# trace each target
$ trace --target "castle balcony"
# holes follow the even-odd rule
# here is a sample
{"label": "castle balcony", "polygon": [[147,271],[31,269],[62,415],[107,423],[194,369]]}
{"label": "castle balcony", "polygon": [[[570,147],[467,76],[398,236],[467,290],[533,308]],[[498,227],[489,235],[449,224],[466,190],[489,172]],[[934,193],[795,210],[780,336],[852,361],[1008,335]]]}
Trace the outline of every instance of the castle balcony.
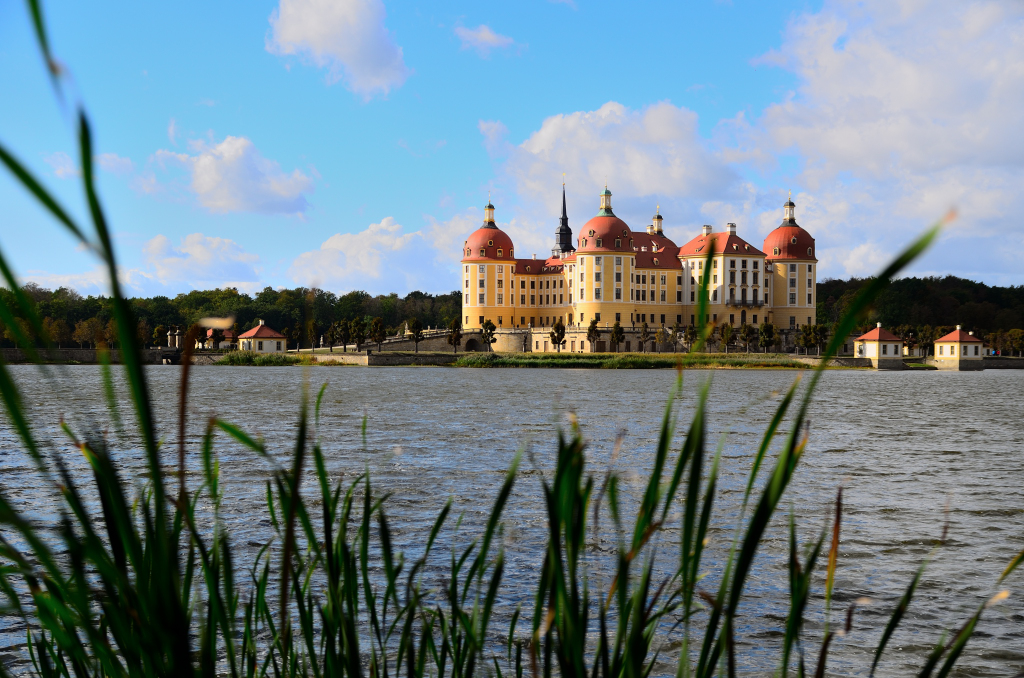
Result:
{"label": "castle balcony", "polygon": [[726,299],[725,304],[726,306],[741,307],[755,307],[759,308],[765,305],[764,299],[753,300]]}

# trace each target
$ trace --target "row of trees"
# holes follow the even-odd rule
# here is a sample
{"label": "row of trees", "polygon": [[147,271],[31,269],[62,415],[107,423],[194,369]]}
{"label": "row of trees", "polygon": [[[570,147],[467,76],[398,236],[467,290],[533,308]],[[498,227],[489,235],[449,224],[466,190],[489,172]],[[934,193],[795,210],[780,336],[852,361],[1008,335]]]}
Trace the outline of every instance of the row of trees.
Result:
{"label": "row of trees", "polygon": [[[737,341],[742,342],[747,352],[762,348],[766,351],[775,345],[779,335],[772,323],[763,323],[759,326],[744,324],[738,329],[728,325],[721,325],[713,327],[708,336],[708,343],[717,343],[727,352]],[[639,351],[646,352],[649,342],[655,351],[666,345],[673,347],[685,346],[687,350],[691,350],[701,331],[693,325],[682,326],[677,323],[672,328],[660,327],[654,330],[644,321],[636,333]],[[586,337],[592,351],[606,332],[613,351],[618,353],[618,347],[625,342],[625,330],[618,321],[609,330],[599,327],[597,319],[592,319],[588,327]],[[565,344],[566,327],[560,318],[550,331],[549,339],[559,352]],[[815,337],[819,347],[827,341],[828,333],[824,327],[814,332],[808,332],[808,337]]]}
{"label": "row of trees", "polygon": [[[433,295],[417,291],[400,298],[397,294],[372,296],[360,290],[341,295],[315,288],[273,289],[268,287],[250,296],[234,288],[211,290],[196,290],[170,298],[165,296],[129,299],[135,316],[147,331],[139,337],[148,344],[165,345],[167,327],[188,328],[204,317],[235,317],[239,330],[243,332],[255,326],[260,319],[287,336],[292,345],[311,346],[338,321],[361,321],[368,326],[379,317],[386,334],[394,334],[407,322],[417,321],[424,327],[444,327],[461,314],[461,296],[457,291],[441,295]],[[102,296],[82,296],[71,288],[47,289],[30,282],[20,289],[33,302],[38,318],[49,318],[48,334],[54,343],[65,345],[72,343],[91,346],[101,341],[110,344],[112,339],[106,331],[113,316],[109,300]],[[0,302],[8,308],[18,308],[11,291],[0,287]],[[13,330],[0,323],[0,342],[12,347]],[[163,327],[163,333],[154,332],[157,327]]]}
{"label": "row of trees", "polygon": [[[1024,286],[991,286],[953,276],[944,277],[902,278],[891,281],[879,295],[865,320],[869,327],[874,327],[877,321],[887,328],[902,326],[954,327],[958,324],[980,336],[1017,329],[1024,329]],[[848,280],[823,280],[817,284],[817,311],[818,323],[833,324],[841,317],[858,292],[870,279],[852,278]]]}

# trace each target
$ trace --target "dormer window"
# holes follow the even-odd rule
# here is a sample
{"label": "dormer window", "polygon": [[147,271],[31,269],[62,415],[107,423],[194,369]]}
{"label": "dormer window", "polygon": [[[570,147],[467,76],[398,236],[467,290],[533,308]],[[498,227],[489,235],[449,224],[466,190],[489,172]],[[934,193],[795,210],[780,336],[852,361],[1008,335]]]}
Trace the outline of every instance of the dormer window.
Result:
{"label": "dormer window", "polygon": [[489,240],[487,245],[489,246],[487,247],[492,247],[494,245],[493,240]]}
{"label": "dormer window", "polygon": [[659,265],[659,261],[658,258],[654,258],[653,261],[653,262],[655,266]]}
{"label": "dormer window", "polygon": [[749,251],[750,248],[749,244],[746,244],[744,249],[748,251]]}
{"label": "dormer window", "polygon": [[468,248],[467,247],[466,254],[467,256],[471,256],[472,252],[472,250]]}
{"label": "dormer window", "polygon": [[738,250],[738,245],[734,244],[733,245],[733,250],[736,251]]}
{"label": "dormer window", "polygon": [[597,238],[596,241],[596,246],[598,247],[602,247],[602,240],[601,238]]}
{"label": "dormer window", "polygon": [[795,236],[794,235],[791,239],[791,243],[794,244],[798,243],[797,242],[797,237]]}
{"label": "dormer window", "polygon": [[773,255],[777,256],[780,254],[780,250],[778,247],[774,247],[776,248],[773,248]]}
{"label": "dormer window", "polygon": [[486,248],[481,247],[479,253],[479,254],[481,257],[486,256]]}
{"label": "dormer window", "polygon": [[812,248],[808,246],[807,251],[808,256],[812,256]]}
{"label": "dormer window", "polygon": [[[582,241],[582,246],[585,247],[587,246],[587,240],[585,237]],[[592,230],[591,233],[593,233]]]}
{"label": "dormer window", "polygon": [[503,250],[499,248],[497,251],[497,256],[498,258],[502,258],[503,256]]}
{"label": "dormer window", "polygon": [[615,246],[616,248],[620,248],[621,246],[621,239],[618,239],[618,237],[615,241]]}
{"label": "dormer window", "polygon": [[595,234],[594,230],[589,230],[588,235],[591,237],[593,237]]}
{"label": "dormer window", "polygon": [[512,249],[510,249],[510,258],[514,258],[514,250]]}

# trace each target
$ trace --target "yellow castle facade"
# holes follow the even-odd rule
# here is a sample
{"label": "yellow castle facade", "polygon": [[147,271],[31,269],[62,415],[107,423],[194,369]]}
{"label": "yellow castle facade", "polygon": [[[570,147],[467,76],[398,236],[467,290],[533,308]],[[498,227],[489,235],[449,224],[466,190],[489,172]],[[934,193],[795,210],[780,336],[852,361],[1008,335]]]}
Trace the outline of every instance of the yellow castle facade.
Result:
{"label": "yellow castle facade", "polygon": [[[796,223],[794,202],[785,202],[782,222],[765,239],[760,249],[741,238],[732,222],[719,232],[707,225],[681,247],[665,235],[660,209],[643,230],[634,230],[613,213],[610,190],[601,192],[598,214],[585,223],[574,240],[568,219],[563,185],[562,212],[549,258],[516,258],[514,243],[494,222],[494,205],[487,203],[483,225],[469,236],[462,247],[463,327],[478,330],[488,320],[503,329],[550,328],[560,320],[568,327],[586,327],[594,319],[603,329],[617,322],[626,329],[644,324],[654,328],[705,324],[758,325],[766,321],[784,330],[815,324],[817,259],[814,238]],[[707,312],[703,320],[696,317],[699,287],[705,264],[711,266]]]}

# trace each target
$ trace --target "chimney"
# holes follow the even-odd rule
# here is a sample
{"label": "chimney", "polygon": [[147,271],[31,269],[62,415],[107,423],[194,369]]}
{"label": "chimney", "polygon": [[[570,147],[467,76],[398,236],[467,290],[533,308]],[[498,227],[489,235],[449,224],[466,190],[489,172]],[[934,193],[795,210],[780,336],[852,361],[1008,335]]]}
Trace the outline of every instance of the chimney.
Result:
{"label": "chimney", "polygon": [[258,323],[261,326],[265,324],[263,319],[260,319]]}
{"label": "chimney", "polygon": [[736,224],[731,222],[726,225],[726,230],[729,235],[735,235],[736,233]]}
{"label": "chimney", "polygon": [[536,252],[532,254],[532,259],[536,260],[537,258]]}
{"label": "chimney", "polygon": [[882,326],[883,325],[879,322],[877,322],[876,325],[877,328],[881,328]]}
{"label": "chimney", "polygon": [[956,328],[957,330],[961,330],[961,325],[957,325]]}
{"label": "chimney", "polygon": [[655,228],[653,224],[651,224],[647,226],[646,230],[647,234],[655,234]]}
{"label": "chimney", "polygon": [[970,331],[968,334],[971,336],[973,336],[973,331]]}
{"label": "chimney", "polygon": [[706,236],[711,234],[712,232],[712,226],[710,225],[704,225],[702,229],[702,235]]}

